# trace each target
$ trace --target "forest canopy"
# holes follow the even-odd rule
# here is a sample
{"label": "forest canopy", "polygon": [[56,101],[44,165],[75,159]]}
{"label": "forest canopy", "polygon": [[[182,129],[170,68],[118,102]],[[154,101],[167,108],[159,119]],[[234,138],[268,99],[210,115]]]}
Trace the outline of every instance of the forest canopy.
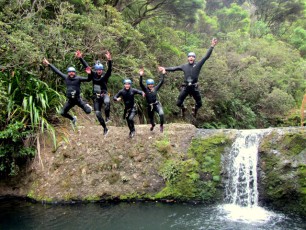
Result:
{"label": "forest canopy", "polygon": [[[104,53],[108,50],[113,54],[113,72],[108,86],[111,96],[121,89],[123,78],[130,78],[138,89],[138,70],[143,65],[146,71],[145,78],[149,77],[158,81],[157,66],[176,66],[187,62],[186,54],[191,51],[195,52],[198,58],[204,56],[213,37],[218,38],[219,42],[209,60],[205,63],[199,78],[200,91],[203,98],[203,105],[196,120],[189,118],[184,119],[202,128],[261,128],[273,126],[292,126],[300,124],[300,107],[306,87],[305,79],[306,67],[306,5],[304,0],[274,0],[270,1],[258,0],[186,0],[72,0],[68,1],[50,0],[0,0],[0,33],[2,40],[0,47],[0,119],[0,173],[13,175],[18,173],[18,163],[26,158],[35,154],[35,147],[40,133],[49,132],[56,139],[56,125],[63,121],[57,113],[65,100],[65,86],[62,80],[42,65],[42,59],[45,57],[60,70],[65,71],[68,66],[75,66],[79,75],[86,76],[85,70],[74,56],[75,50],[82,50],[84,57],[91,66],[97,59],[106,64]],[[182,80],[182,73],[168,73],[164,85],[159,93],[159,99],[163,105],[167,122],[181,122],[182,118],[178,117],[178,109],[175,105]],[[112,116],[117,124],[122,124],[120,106],[114,105],[112,109]],[[145,103],[142,99],[137,99],[141,122],[146,122]],[[91,102],[91,84],[82,85],[83,97]],[[189,109],[195,102],[187,97],[186,104]]]}

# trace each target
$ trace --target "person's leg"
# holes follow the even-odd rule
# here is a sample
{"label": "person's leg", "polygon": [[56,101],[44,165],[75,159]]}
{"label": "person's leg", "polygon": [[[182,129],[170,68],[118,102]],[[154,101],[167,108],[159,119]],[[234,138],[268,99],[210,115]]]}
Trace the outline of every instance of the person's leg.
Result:
{"label": "person's leg", "polygon": [[186,87],[182,87],[181,91],[178,97],[176,105],[181,109],[182,116],[184,117],[185,116],[186,108],[183,103],[184,103],[185,98],[188,96],[188,92]]}
{"label": "person's leg", "polygon": [[90,114],[92,109],[89,105],[84,102],[81,98],[78,98],[77,100],[77,104],[80,108],[84,109],[83,110],[86,114]]}
{"label": "person's leg", "polygon": [[136,114],[137,113],[136,108],[132,108],[129,112],[127,118],[128,128],[129,126],[130,132],[130,136],[131,138],[134,137],[135,133],[134,118]]}
{"label": "person's leg", "polygon": [[74,117],[72,116],[68,113],[71,108],[75,106],[76,103],[73,101],[69,99],[68,99],[65,104],[61,110],[60,114],[64,117],[67,118],[72,121],[74,120]]}
{"label": "person's leg", "polygon": [[196,87],[192,90],[191,94],[193,97],[196,103],[194,109],[193,108],[193,113],[194,117],[196,117],[198,109],[202,106],[202,101],[200,93],[198,89],[198,87]]}
{"label": "person's leg", "polygon": [[160,131],[163,132],[164,117],[164,114],[163,109],[161,103],[158,103],[156,106],[157,113],[159,114],[160,120]]}
{"label": "person's leg", "polygon": [[148,115],[150,123],[151,124],[150,131],[154,131],[153,130],[155,126],[154,117],[154,110],[151,109],[153,108],[149,105],[147,109],[148,111]]}
{"label": "person's leg", "polygon": [[108,94],[106,93],[103,98],[104,98],[105,110],[105,112],[106,122],[110,121],[110,98]]}
{"label": "person's leg", "polygon": [[102,127],[103,127],[104,131],[104,135],[106,134],[108,130],[105,123],[104,119],[103,119],[101,110],[103,101],[102,100],[101,98],[95,98],[94,101],[94,110],[97,118]]}

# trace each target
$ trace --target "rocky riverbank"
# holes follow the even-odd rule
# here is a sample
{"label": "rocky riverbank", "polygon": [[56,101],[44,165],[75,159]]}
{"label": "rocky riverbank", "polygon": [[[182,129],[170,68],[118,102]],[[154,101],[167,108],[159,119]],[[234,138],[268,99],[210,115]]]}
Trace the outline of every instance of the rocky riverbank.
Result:
{"label": "rocky riverbank", "polygon": [[[10,195],[28,197],[39,201],[48,202],[94,201],[105,200],[135,200],[139,199],[177,201],[197,201],[211,203],[222,201],[224,197],[224,169],[222,160],[229,151],[233,142],[239,130],[200,130],[189,124],[167,124],[164,133],[160,133],[158,129],[150,133],[148,125],[136,125],[137,134],[134,139],[129,139],[127,127],[120,127],[110,126],[109,136],[104,137],[100,126],[80,126],[75,130],[70,130],[66,135],[70,141],[61,141],[56,151],[42,141],[40,154],[29,164],[23,174],[17,178],[9,178],[0,182],[0,196]],[[258,166],[259,172],[259,195],[260,203],[268,204],[275,208],[298,213],[305,215],[306,185],[306,161],[306,134],[303,128],[285,128],[266,130],[260,145]]]}

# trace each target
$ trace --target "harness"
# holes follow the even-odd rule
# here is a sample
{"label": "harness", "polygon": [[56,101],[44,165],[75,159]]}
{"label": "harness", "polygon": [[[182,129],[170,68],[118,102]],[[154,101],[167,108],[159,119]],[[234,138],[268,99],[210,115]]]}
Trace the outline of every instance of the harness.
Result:
{"label": "harness", "polygon": [[160,104],[159,103],[159,101],[155,101],[157,102],[151,103],[148,105],[151,107],[151,111],[153,111],[154,105]]}
{"label": "harness", "polygon": [[180,86],[185,87],[190,87],[191,86],[198,87],[198,83],[184,82],[186,83],[184,83]]}
{"label": "harness", "polygon": [[105,93],[103,92],[101,93],[96,93],[96,98],[99,98],[97,99],[104,97]]}
{"label": "harness", "polygon": [[74,90],[70,92],[71,96],[71,98],[73,98],[74,99],[76,94],[76,90]]}

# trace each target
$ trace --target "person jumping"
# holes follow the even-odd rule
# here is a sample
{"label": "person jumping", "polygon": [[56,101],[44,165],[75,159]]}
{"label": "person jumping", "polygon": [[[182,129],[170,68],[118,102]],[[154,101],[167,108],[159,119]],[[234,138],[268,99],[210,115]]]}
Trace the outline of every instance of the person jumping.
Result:
{"label": "person jumping", "polygon": [[116,101],[120,101],[122,96],[125,105],[124,114],[124,119],[126,119],[130,132],[128,137],[133,138],[135,134],[134,118],[137,113],[137,110],[135,105],[134,98],[135,94],[139,94],[140,95],[145,96],[144,92],[141,91],[134,88],[130,88],[132,83],[130,79],[126,79],[122,82],[124,83],[124,88],[117,93],[114,97],[113,99]]}
{"label": "person jumping", "polygon": [[165,72],[166,74],[165,68],[159,67],[159,71],[162,73],[160,77],[160,81],[155,87],[154,84],[154,80],[152,79],[147,79],[146,82],[147,87],[144,86],[143,81],[144,70],[142,67],[139,72],[140,76],[140,81],[139,79],[141,89],[142,89],[145,94],[146,99],[148,107],[147,106],[148,116],[150,121],[151,127],[150,129],[152,132],[155,126],[154,117],[154,112],[158,113],[160,118],[160,132],[163,132],[164,116],[164,114],[163,109],[161,104],[157,99],[157,93],[161,86],[162,86],[164,82]]}
{"label": "person jumping", "polygon": [[[103,134],[107,136],[108,130],[107,126],[106,128],[106,123],[110,121],[110,98],[108,94],[107,87],[107,83],[112,71],[112,59],[111,55],[109,51],[107,51],[105,55],[108,61],[108,66],[107,70],[105,74],[103,74],[104,66],[100,63],[99,62],[94,65],[95,72],[90,70],[89,76],[88,74],[89,80],[92,80],[93,84],[93,98],[94,110],[97,118],[104,130]],[[82,53],[78,50],[75,55],[81,62],[85,68],[88,68],[89,66],[82,56]],[[105,105],[105,111],[106,121],[103,119],[101,110],[103,102]]]}
{"label": "person jumping", "polygon": [[181,108],[183,117],[185,114],[186,108],[183,103],[184,103],[185,98],[189,95],[191,95],[194,99],[196,103],[194,108],[193,109],[193,113],[194,117],[196,117],[198,109],[202,106],[202,101],[200,93],[198,87],[198,79],[201,69],[203,65],[210,56],[214,48],[217,43],[217,39],[213,38],[211,42],[211,46],[208,50],[206,54],[199,62],[195,62],[196,56],[197,55],[193,52],[188,53],[188,62],[189,63],[174,67],[169,67],[165,68],[165,70],[170,72],[179,71],[183,71],[184,73],[184,82],[182,85],[180,94],[177,101],[177,106]]}
{"label": "person jumping", "polygon": [[[45,57],[43,60],[43,64],[50,67],[54,73],[55,72],[58,75],[64,80],[67,87],[66,94],[67,100],[65,104],[60,113],[63,117],[67,118],[72,121],[73,125],[76,125],[76,117],[72,116],[68,113],[70,109],[76,105],[83,109],[86,114],[87,114],[91,113],[92,107],[87,104],[84,102],[80,96],[80,88],[81,82],[87,82],[91,81],[87,78],[79,76],[76,75],[76,69],[73,67],[68,67],[67,71],[67,75],[63,73],[53,65],[49,63],[49,62]],[[86,71],[88,74],[91,68],[87,68]]]}

